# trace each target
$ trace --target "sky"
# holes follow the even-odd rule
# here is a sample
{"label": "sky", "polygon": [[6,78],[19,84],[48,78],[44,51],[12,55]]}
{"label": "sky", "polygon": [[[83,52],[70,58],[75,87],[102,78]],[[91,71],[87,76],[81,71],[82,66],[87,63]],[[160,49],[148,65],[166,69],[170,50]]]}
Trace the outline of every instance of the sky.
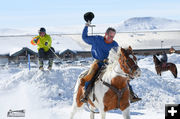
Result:
{"label": "sky", "polygon": [[85,23],[83,17],[84,13],[91,11],[94,12],[95,16],[94,20],[92,22],[95,24],[114,24],[119,23],[132,17],[143,17],[148,16],[156,17],[167,18],[175,20],[180,20],[180,0],[148,0],[150,1],[144,0],[0,0],[1,5],[0,10],[0,28],[8,28],[29,27],[52,26],[61,26],[82,25]]}

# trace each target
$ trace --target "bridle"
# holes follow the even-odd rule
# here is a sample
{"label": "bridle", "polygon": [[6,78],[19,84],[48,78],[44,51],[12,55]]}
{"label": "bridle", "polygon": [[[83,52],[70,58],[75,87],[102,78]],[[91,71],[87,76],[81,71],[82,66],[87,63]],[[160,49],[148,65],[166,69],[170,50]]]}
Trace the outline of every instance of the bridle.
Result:
{"label": "bridle", "polygon": [[[129,59],[124,60],[124,59],[120,53],[120,59],[121,61],[126,63],[127,65],[126,67],[123,63],[119,64],[126,70],[130,72],[129,75],[127,72],[126,75],[127,76],[132,79],[133,79],[132,74],[133,76],[133,70],[132,69],[137,66],[137,62],[132,58],[131,57],[132,61],[133,59],[134,65],[130,66],[128,62],[129,62]],[[117,74],[118,72],[114,70]]]}

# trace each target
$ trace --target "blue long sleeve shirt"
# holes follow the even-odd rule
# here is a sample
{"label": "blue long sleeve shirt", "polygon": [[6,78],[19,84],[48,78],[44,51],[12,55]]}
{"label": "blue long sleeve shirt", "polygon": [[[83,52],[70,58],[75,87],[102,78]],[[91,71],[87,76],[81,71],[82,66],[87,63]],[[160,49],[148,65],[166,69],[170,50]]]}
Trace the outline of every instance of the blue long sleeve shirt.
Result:
{"label": "blue long sleeve shirt", "polygon": [[91,51],[93,58],[97,59],[98,60],[103,61],[103,60],[108,58],[109,52],[112,49],[110,48],[117,47],[118,47],[118,43],[115,41],[113,41],[113,42],[109,44],[105,43],[104,38],[104,37],[98,35],[92,36],[88,36],[88,26],[85,26],[84,31],[83,29],[82,39],[88,44],[92,46]]}

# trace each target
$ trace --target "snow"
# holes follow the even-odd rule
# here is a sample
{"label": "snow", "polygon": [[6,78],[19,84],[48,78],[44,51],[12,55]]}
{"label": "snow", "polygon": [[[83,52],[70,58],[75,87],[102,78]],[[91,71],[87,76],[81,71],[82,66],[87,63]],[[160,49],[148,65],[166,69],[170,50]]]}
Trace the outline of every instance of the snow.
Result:
{"label": "snow", "polygon": [[[36,67],[35,63],[29,72],[28,66],[24,65],[21,66],[3,64],[7,61],[7,59],[1,59],[0,63],[5,65],[0,65],[0,118],[7,119],[7,113],[10,109],[14,110],[25,109],[26,111],[25,118],[21,119],[37,119],[41,118],[46,119],[65,119],[69,118],[72,104],[73,90],[77,79],[80,73],[88,68],[92,62],[91,58],[87,59],[82,59],[78,61],[69,63],[63,62],[58,66],[53,66],[53,72],[44,71],[46,72],[39,71]],[[140,66],[142,73],[141,77],[130,81],[135,93],[143,100],[136,103],[131,104],[131,117],[134,119],[164,119],[165,104],[169,104],[180,103],[180,79],[179,77],[180,73],[178,73],[178,77],[176,80],[169,71],[162,73],[161,77],[156,74],[152,56],[138,56],[138,65]],[[180,42],[180,31],[164,31],[167,30],[175,30],[180,29],[179,21],[170,20],[161,18],[156,18],[146,17],[144,18],[132,18],[119,24],[103,25],[97,25],[94,29],[94,33],[104,33],[106,28],[110,26],[115,27],[119,31],[125,31],[121,33],[117,33],[115,39],[119,44],[121,46],[125,47],[131,45],[133,49],[149,48],[160,48],[162,40],[163,42],[162,46],[168,48],[172,46],[177,46]],[[47,27],[48,34],[55,33],[69,33],[69,35],[51,35],[53,40],[52,45],[55,48],[56,52],[61,52],[67,49],[74,51],[89,51],[91,47],[83,42],[80,34],[84,26],[85,25],[79,26],[59,27]],[[9,53],[11,54],[19,50],[26,46],[36,52],[38,48],[30,44],[31,39],[36,35],[28,35],[31,34],[36,34],[38,30],[37,28],[32,28],[26,29],[20,28],[18,29],[6,28],[0,30],[0,35],[26,35],[22,37],[0,37],[0,54],[5,54]],[[179,72],[180,68],[180,55],[176,54],[168,55],[169,62],[175,63]],[[123,117],[121,111],[113,110],[107,113],[107,118],[118,119]],[[87,109],[80,111],[76,114],[75,119],[83,119],[89,117],[89,113]],[[77,33],[80,35],[73,35],[70,33]],[[89,33],[91,33],[91,29],[89,29]],[[95,118],[99,118],[98,114]],[[165,30],[163,31],[157,31],[159,30]],[[134,31],[132,32],[126,32],[128,31]],[[153,31],[147,32],[149,30]],[[16,118],[10,117],[14,119]],[[140,32],[133,32],[138,31]]]}
{"label": "snow", "polygon": [[[79,65],[66,64],[62,64],[59,66],[54,66],[52,72],[45,71],[45,72],[40,71],[36,68],[32,68],[30,72],[27,68],[7,67],[1,67],[0,70],[0,112],[1,118],[6,119],[6,116],[9,109],[15,110],[22,109],[26,109],[25,119],[37,119],[41,118],[46,119],[65,119],[69,118],[73,96],[73,89],[79,74],[85,70],[89,68],[89,64]],[[169,71],[163,73],[161,77],[156,74],[153,61],[151,56],[146,57],[142,56],[138,56],[138,65],[140,66],[142,73],[141,77],[138,78],[131,81],[131,85],[138,96],[143,100],[136,103],[131,104],[131,115],[133,119],[137,119],[141,118],[148,119],[156,118],[160,119],[164,119],[165,104],[169,104],[180,103],[180,79],[179,77],[180,73],[178,73],[178,77],[176,80],[173,76]],[[122,111],[114,110],[107,113],[107,118],[111,118],[116,119],[122,118]],[[169,61],[175,63],[179,71],[180,68],[180,61],[178,60],[180,57],[178,54],[172,54],[168,55]],[[89,113],[87,109],[80,111],[76,114],[75,119],[83,119],[89,117]],[[97,113],[96,118],[100,117]]]}

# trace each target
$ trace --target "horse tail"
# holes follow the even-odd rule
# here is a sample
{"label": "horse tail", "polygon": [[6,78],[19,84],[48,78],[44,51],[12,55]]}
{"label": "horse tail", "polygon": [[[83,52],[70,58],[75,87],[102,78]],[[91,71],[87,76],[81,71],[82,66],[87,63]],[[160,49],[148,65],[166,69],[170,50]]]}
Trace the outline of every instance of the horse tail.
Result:
{"label": "horse tail", "polygon": [[177,72],[178,74],[177,69],[176,65],[175,64],[175,76],[176,74],[175,78],[177,78]]}
{"label": "horse tail", "polygon": [[172,67],[173,66],[171,70],[171,71],[175,78],[177,78],[177,73],[178,73],[176,65],[172,63]]}

